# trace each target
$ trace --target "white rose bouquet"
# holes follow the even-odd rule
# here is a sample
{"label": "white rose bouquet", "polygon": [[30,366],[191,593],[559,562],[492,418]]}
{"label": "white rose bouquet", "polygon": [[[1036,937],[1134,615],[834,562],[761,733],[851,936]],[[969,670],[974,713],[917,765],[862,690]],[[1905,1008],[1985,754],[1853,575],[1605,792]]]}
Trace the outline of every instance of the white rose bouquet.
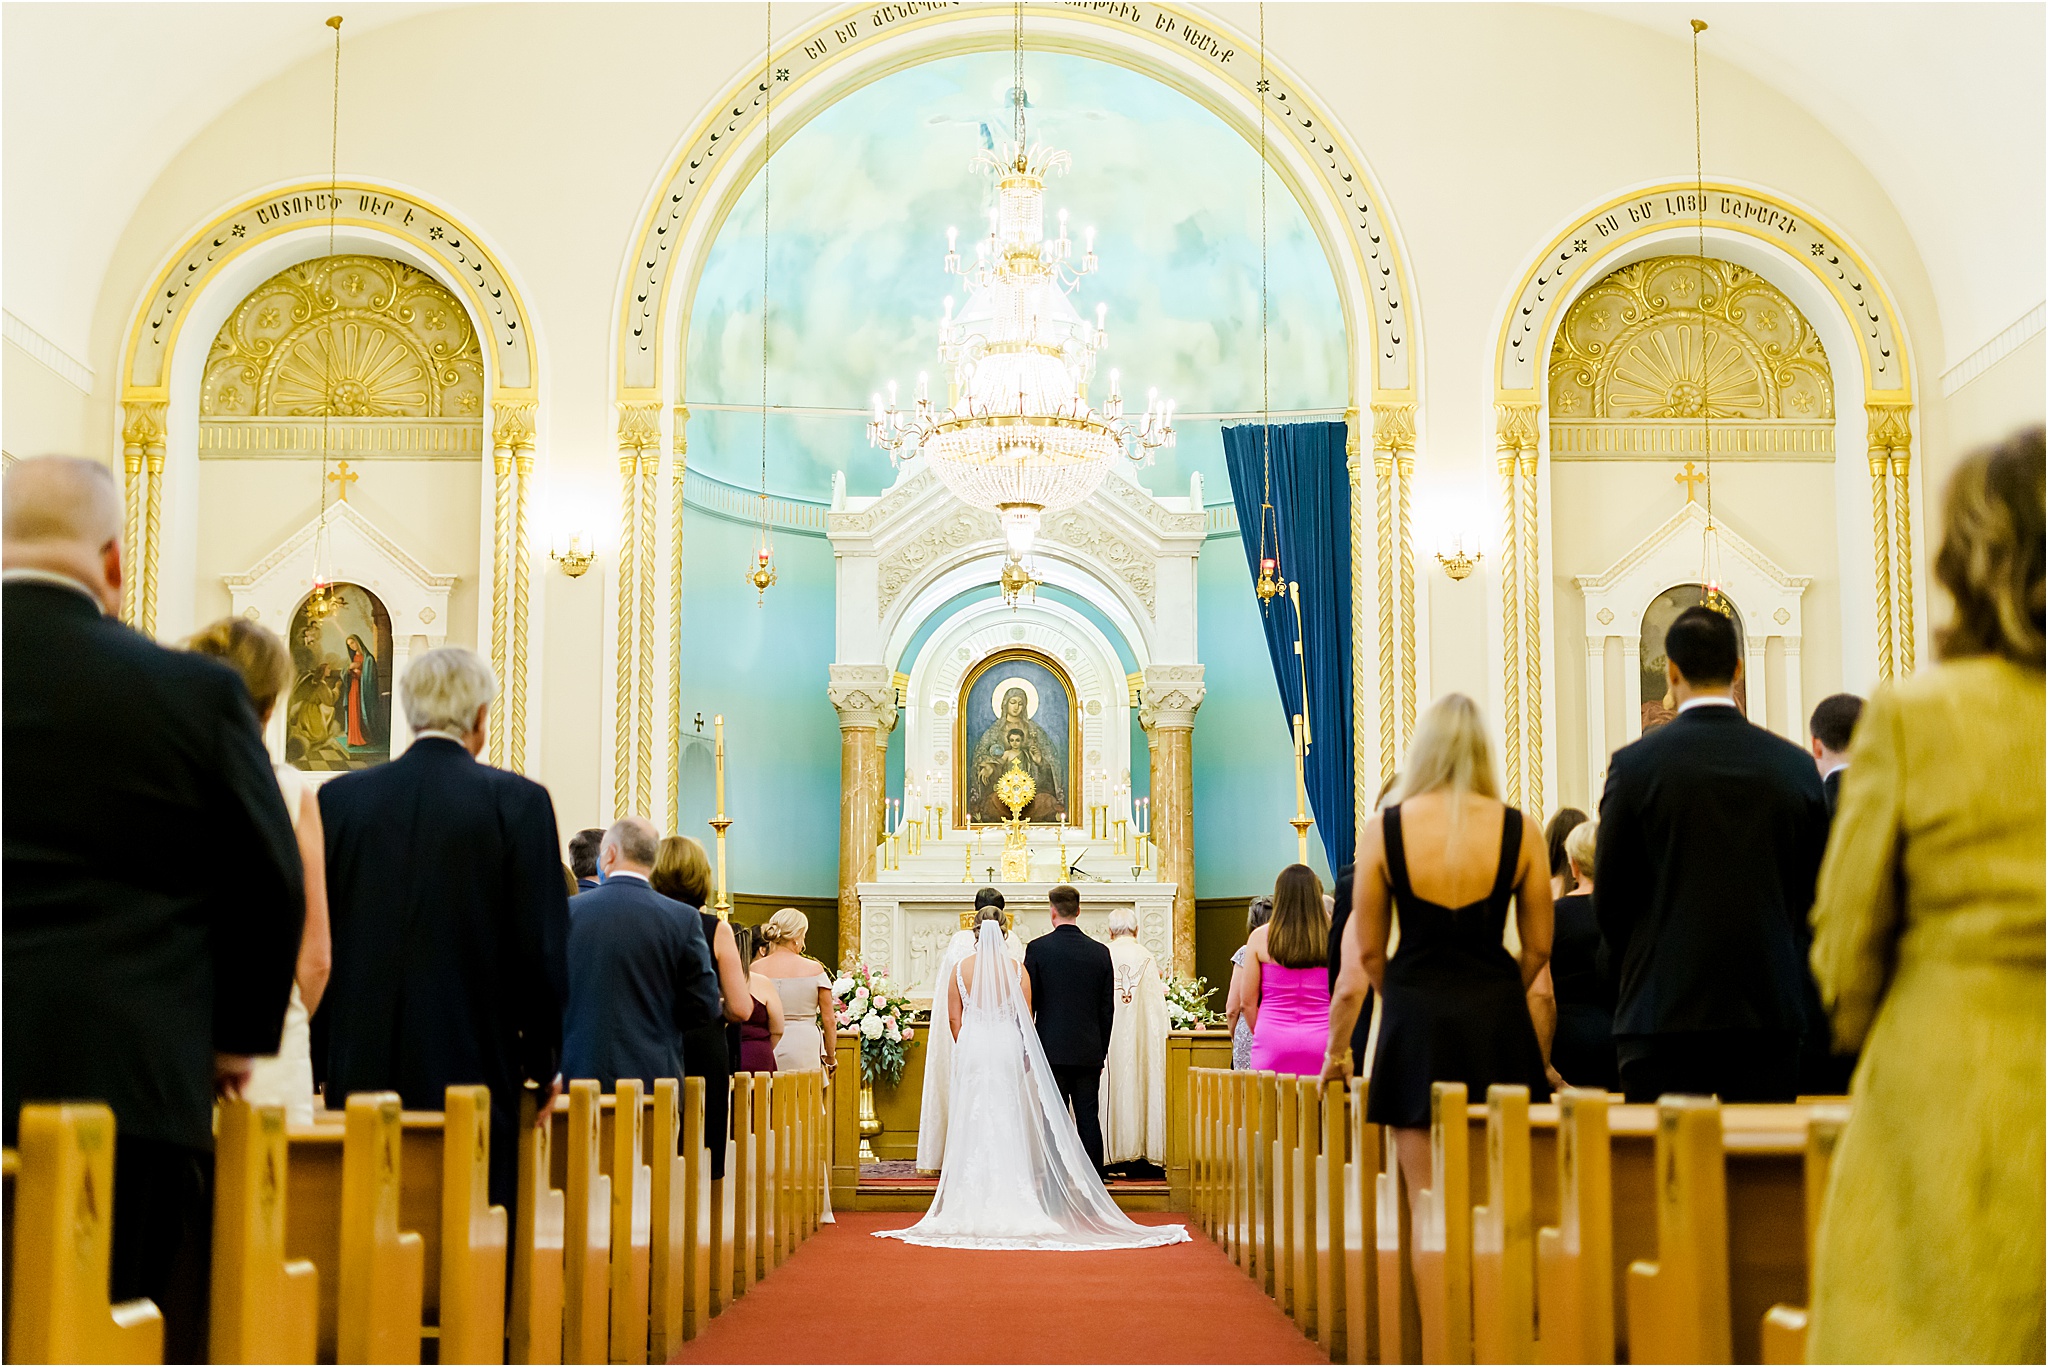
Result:
{"label": "white rose bouquet", "polygon": [[880,1081],[894,1087],[900,1081],[905,1067],[908,1047],[916,1039],[911,1023],[913,1008],[910,999],[892,986],[885,974],[872,973],[865,964],[857,964],[832,984],[837,1004],[836,1020],[839,1029],[855,1031],[859,1036],[862,1082]]}
{"label": "white rose bouquet", "polygon": [[1225,1018],[1209,1006],[1215,990],[1207,987],[1206,978],[1171,976],[1166,980],[1166,1005],[1170,1028],[1176,1031],[1198,1030],[1220,1026]]}

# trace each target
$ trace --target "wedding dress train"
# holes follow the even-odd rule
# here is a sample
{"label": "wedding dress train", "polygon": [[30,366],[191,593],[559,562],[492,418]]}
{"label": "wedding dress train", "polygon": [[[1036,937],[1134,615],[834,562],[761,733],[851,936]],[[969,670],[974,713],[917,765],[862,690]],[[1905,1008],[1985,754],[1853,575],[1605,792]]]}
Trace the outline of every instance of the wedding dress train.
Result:
{"label": "wedding dress train", "polygon": [[925,1246],[986,1249],[1068,1251],[1144,1248],[1188,1241],[1185,1226],[1142,1226],[1130,1220],[1114,1204],[1083,1150],[1073,1120],[1060,1096],[1017,983],[1018,969],[1005,952],[1001,929],[991,920],[979,928],[972,988],[966,986],[962,965],[953,969],[963,994],[962,1025],[952,1051],[948,1127],[940,1180],[929,1212],[914,1226],[875,1234]]}

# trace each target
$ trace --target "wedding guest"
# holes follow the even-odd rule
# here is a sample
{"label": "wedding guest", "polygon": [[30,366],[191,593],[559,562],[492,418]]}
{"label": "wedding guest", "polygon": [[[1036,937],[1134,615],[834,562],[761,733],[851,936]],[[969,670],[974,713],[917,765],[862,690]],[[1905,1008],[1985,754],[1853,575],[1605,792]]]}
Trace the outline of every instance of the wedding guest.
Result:
{"label": "wedding guest", "polygon": [[739,1051],[733,1062],[733,1072],[770,1073],[776,1071],[774,1050],[785,1030],[780,994],[772,980],[754,971],[751,966],[766,950],[755,927],[741,927],[734,931],[739,952],[749,965],[750,993],[754,1001],[749,1018],[739,1026]]}
{"label": "wedding guest", "polygon": [[787,1071],[823,1068],[829,1073],[836,1067],[836,1004],[830,976],[820,961],[805,955],[809,919],[796,908],[783,907],[756,929],[767,952],[754,964],[754,971],[772,980],[781,998],[785,1022],[783,1035],[775,1050],[778,1068]]}
{"label": "wedding guest", "polygon": [[598,886],[598,863],[599,851],[605,831],[601,828],[585,828],[572,836],[569,843],[569,865],[575,880],[575,892],[589,891]]}
{"label": "wedding guest", "polygon": [[320,1016],[314,1022],[314,1048],[325,1055],[328,1096],[392,1089],[409,1109],[439,1110],[449,1085],[486,1085],[491,1093],[490,1196],[511,1212],[517,1201],[518,1115],[523,1082],[537,1085],[543,1115],[555,1096],[567,985],[568,915],[553,806],[545,787],[480,762],[498,684],[487,662],[466,647],[446,646],[415,657],[399,681],[400,701],[414,736],[411,746],[389,763],[335,777],[319,789],[335,962]]}
{"label": "wedding guest", "polygon": [[1329,923],[1319,878],[1309,866],[1294,864],[1280,871],[1272,896],[1272,917],[1248,937],[1245,970],[1245,1004],[1253,1019],[1253,1043],[1248,1064],[1252,1070],[1314,1076],[1320,1069],[1320,1053],[1330,1001],[1326,966]]}
{"label": "wedding guest", "polygon": [[1613,754],[1602,802],[1594,908],[1617,971],[1616,1041],[1621,1083],[1630,1102],[1652,1102],[1665,1093],[1715,1094],[1725,1101],[1792,1101],[1799,1091],[1802,1038],[1823,1028],[1806,966],[1807,916],[1827,835],[1826,801],[1810,755],[1744,717],[1733,698],[1744,668],[1735,624],[1721,611],[1699,605],[1680,612],[1665,633],[1667,683],[1677,707],[1673,720]]}
{"label": "wedding guest", "polygon": [[[292,991],[277,1055],[256,1058],[242,1095],[255,1105],[283,1105],[292,1123],[310,1123],[317,1105],[311,1053],[310,1013],[317,1010],[331,970],[332,948],[326,897],[323,830],[314,789],[297,768],[273,762],[272,768],[291,818],[304,875],[305,914]],[[219,659],[237,672],[250,693],[260,736],[292,678],[290,653],[278,636],[245,617],[230,617],[219,620],[187,641],[189,651]]]}
{"label": "wedding guest", "polygon": [[1566,807],[1559,810],[1545,827],[1544,838],[1547,850],[1553,901],[1565,895],[1573,883],[1567,865],[1566,841],[1571,831],[1589,819],[1586,813],[1576,808]]}
{"label": "wedding guest", "polygon": [[[1332,999],[1336,998],[1344,956],[1342,950],[1343,936],[1355,903],[1356,861],[1343,864],[1338,872],[1332,898],[1333,906],[1328,944],[1327,973]],[[1375,995],[1368,989],[1358,1011],[1351,1038],[1352,1065],[1355,1077],[1366,1073],[1365,1057],[1371,1044]],[[1399,773],[1394,773],[1384,780],[1373,804],[1373,811],[1383,810],[1399,781]]]}
{"label": "wedding guest", "polygon": [[1810,746],[1816,767],[1821,776],[1831,820],[1838,809],[1841,777],[1847,766],[1852,737],[1865,705],[1864,699],[1854,694],[1839,693],[1825,698],[1816,706],[1810,721]]}
{"label": "wedding guest", "polygon": [[14,1146],[22,1103],[82,1099],[105,1103],[115,1115],[111,1290],[115,1301],[150,1297],[164,1314],[166,1361],[206,1361],[214,1096],[239,1091],[255,1057],[277,1052],[307,906],[292,826],[242,682],[219,662],[163,648],[119,622],[123,580],[121,494],[104,465],[68,457],[14,461],[0,490],[0,752],[0,800],[4,1037],[4,1143]]}
{"label": "wedding guest", "polygon": [[1564,840],[1571,890],[1554,903],[1554,927],[1550,965],[1556,1005],[1556,1027],[1550,1054],[1552,1068],[1570,1086],[1614,1090],[1618,1085],[1613,1028],[1614,996],[1609,958],[1602,942],[1593,904],[1593,876],[1600,823],[1593,819],[1575,826]]}
{"label": "wedding guest", "polygon": [[[1394,1128],[1398,1158],[1411,1194],[1431,1187],[1430,1102],[1434,1082],[1462,1082],[1478,1100],[1494,1082],[1524,1085],[1535,1103],[1549,1099],[1552,1081],[1544,1053],[1555,1018],[1547,968],[1553,930],[1547,856],[1536,821],[1499,801],[1490,750],[1477,704],[1463,694],[1449,694],[1433,703],[1419,720],[1392,803],[1359,831],[1353,915],[1346,928],[1338,992],[1328,1013],[1323,1078],[1348,1080],[1353,1067],[1349,1040],[1369,984],[1381,997],[1381,1017],[1368,1100],[1368,1120]],[[1518,950],[1505,945],[1509,905],[1513,902]],[[1386,947],[1397,920],[1400,944],[1390,960]]]}
{"label": "wedding guest", "polygon": [[1113,1017],[1104,1069],[1100,1109],[1105,1167],[1142,1160],[1163,1166],[1167,1155],[1165,1081],[1168,1022],[1165,985],[1151,952],[1138,942],[1138,914],[1133,908],[1119,907],[1108,912],[1109,949],[1113,967]]}
{"label": "wedding guest", "polygon": [[1935,636],[1940,664],[1878,690],[1857,728],[1814,913],[1813,962],[1839,1045],[1863,1049],[1852,1088],[1854,1111],[1836,1152],[1815,1250],[1810,1362],[2041,1361],[2044,1355],[2044,880],[2044,439],[2039,427],[1964,461],[1951,480],[1934,576],[1954,603],[1950,623]]}
{"label": "wedding guest", "polygon": [[694,1032],[710,1034],[717,1060],[726,1059],[721,982],[696,909],[655,892],[649,880],[660,846],[653,824],[630,816],[612,825],[599,848],[603,885],[572,900],[567,952],[570,985],[564,1014],[562,1071],[567,1079],[594,1078],[609,1092],[620,1078],[636,1078],[649,1090],[657,1079],[684,1077],[682,1043]]}
{"label": "wedding guest", "polygon": [[673,835],[660,840],[648,880],[653,890],[684,907],[686,915],[695,915],[710,950],[719,985],[722,1010],[719,1019],[708,1020],[684,1032],[681,1042],[682,1075],[705,1079],[705,1131],[713,1181],[724,1178],[726,1146],[721,1142],[727,1131],[732,1059],[742,1048],[742,1023],[750,1017],[754,1007],[745,965],[731,924],[702,909],[711,889],[711,865],[702,844],[693,838]]}
{"label": "wedding guest", "polygon": [[1249,936],[1268,922],[1272,911],[1271,896],[1261,896],[1251,900],[1247,912],[1246,927],[1247,943],[1233,952],[1231,959],[1233,969],[1226,996],[1225,1011],[1226,1023],[1232,1034],[1232,1068],[1240,1071],[1249,1069],[1255,1007],[1248,1009],[1244,963],[1250,952]]}

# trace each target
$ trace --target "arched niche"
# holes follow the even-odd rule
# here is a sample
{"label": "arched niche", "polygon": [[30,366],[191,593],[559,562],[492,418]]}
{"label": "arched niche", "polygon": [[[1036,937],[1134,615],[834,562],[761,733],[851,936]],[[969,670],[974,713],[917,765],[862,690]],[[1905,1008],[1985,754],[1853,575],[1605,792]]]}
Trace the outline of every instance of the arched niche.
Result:
{"label": "arched niche", "polygon": [[[1611,751],[1642,736],[1644,724],[1643,625],[1654,604],[1674,589],[1698,585],[1703,569],[1702,544],[1708,521],[1703,506],[1690,502],[1603,573],[1574,579],[1583,601],[1587,668],[1585,723],[1588,792],[1601,792]],[[1719,585],[1734,607],[1743,632],[1746,715],[1796,743],[1804,732],[1801,711],[1802,598],[1811,578],[1788,574],[1741,537],[1717,521]]]}
{"label": "arched niche", "polygon": [[[377,664],[392,684],[391,696],[396,699],[396,685],[413,655],[448,643],[448,600],[458,576],[433,573],[348,503],[332,505],[324,517],[307,522],[246,571],[224,577],[236,614],[270,628],[295,648],[295,666],[299,664],[293,628],[317,582],[357,586],[373,595],[389,622],[389,652]],[[272,717],[267,737],[274,759],[288,759],[288,707],[281,706]],[[389,712],[388,757],[402,753],[412,738],[400,708],[394,705]],[[312,767],[310,773],[332,772],[328,767]]]}

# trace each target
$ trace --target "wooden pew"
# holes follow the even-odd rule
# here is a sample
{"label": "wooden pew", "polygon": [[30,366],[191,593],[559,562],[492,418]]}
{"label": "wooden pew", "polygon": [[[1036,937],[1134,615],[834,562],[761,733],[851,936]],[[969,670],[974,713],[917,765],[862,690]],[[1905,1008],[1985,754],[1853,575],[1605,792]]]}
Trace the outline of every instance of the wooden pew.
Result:
{"label": "wooden pew", "polygon": [[1378,1217],[1377,1189],[1381,1148],[1378,1129],[1365,1120],[1368,1085],[1365,1080],[1354,1080],[1345,1095],[1343,1121],[1347,1134],[1343,1184],[1343,1289],[1344,1362],[1364,1364],[1379,1352],[1380,1299],[1376,1264]]}
{"label": "wooden pew", "polygon": [[615,1085],[609,1140],[609,1362],[639,1364],[648,1361],[650,1248],[652,1235],[652,1173],[643,1162],[643,1123],[642,1082],[638,1079],[619,1079]]}
{"label": "wooden pew", "polygon": [[1294,1076],[1273,1074],[1272,1125],[1262,1149],[1266,1159],[1270,1237],[1265,1246],[1273,1260],[1265,1281],[1267,1291],[1281,1311],[1300,1322],[1295,1302],[1295,1257],[1299,1232],[1297,1228],[1300,1137],[1299,1090]]}
{"label": "wooden pew", "polygon": [[215,1208],[210,1287],[209,1358],[217,1363],[313,1362],[319,1336],[318,1276],[313,1262],[286,1257],[287,1151],[285,1111],[282,1106],[257,1107],[236,1098],[222,1103],[217,1113],[215,1164]]}
{"label": "wooden pew", "polygon": [[738,1073],[732,1077],[733,1094],[730,1109],[733,1127],[733,1154],[728,1169],[728,1184],[732,1189],[733,1266],[727,1272],[731,1298],[736,1299],[750,1290],[758,1278],[759,1205],[759,1148],[757,1140],[756,1097],[752,1074]]}
{"label": "wooden pew", "polygon": [[1530,1097],[1526,1087],[1495,1084],[1488,1088],[1485,1139],[1488,1202],[1472,1211],[1472,1282],[1473,1354],[1480,1363],[1534,1363],[1535,1359],[1535,1279],[1528,1114]]}
{"label": "wooden pew", "polygon": [[1278,1075],[1270,1070],[1256,1073],[1255,1109],[1250,1124],[1253,1139],[1251,1172],[1253,1179],[1252,1223],[1254,1240],[1253,1273],[1269,1296],[1275,1295],[1278,1287],[1276,1227],[1279,1212],[1275,1204],[1281,1188],[1273,1164],[1273,1141],[1278,1129]]}
{"label": "wooden pew", "polygon": [[603,1363],[607,1361],[609,1321],[608,1308],[611,1205],[611,1181],[600,1172],[600,1085],[591,1079],[569,1082],[565,1193],[563,1361],[574,1363]]}
{"label": "wooden pew", "polygon": [[708,1205],[710,1262],[707,1271],[709,1294],[708,1312],[712,1317],[721,1314],[733,1298],[736,1261],[737,1211],[735,1202],[737,1153],[734,1137],[734,1108],[737,1103],[732,1077],[728,1076],[723,1085],[727,1090],[726,1121],[722,1132],[714,1137],[714,1142],[723,1146],[726,1176],[710,1184]]}
{"label": "wooden pew", "polygon": [[1472,1215],[1470,1183],[1466,1089],[1462,1083],[1435,1083],[1431,1087],[1432,1187],[1423,1191],[1416,1202],[1417,1218],[1413,1237],[1416,1288],[1421,1315],[1423,1361],[1430,1363],[1467,1363],[1472,1361]]}
{"label": "wooden pew", "polygon": [[338,1360],[351,1363],[419,1363],[426,1253],[421,1235],[400,1230],[400,1155],[402,1139],[400,1099],[395,1092],[354,1094],[347,1101],[341,1177],[337,1339]]}
{"label": "wooden pew", "polygon": [[1414,1277],[1412,1207],[1400,1167],[1392,1127],[1379,1127],[1380,1169],[1375,1179],[1375,1268],[1381,1362],[1412,1362],[1421,1361],[1421,1332],[1419,1290]]}
{"label": "wooden pew", "polygon": [[1631,1262],[1628,1272],[1629,1349],[1631,1362],[1727,1363],[1731,1361],[1728,1208],[1720,1103],[1710,1098],[1668,1096],[1658,1104],[1656,1211],[1657,1259]]}
{"label": "wooden pew", "polygon": [[109,1294],[115,1122],[110,1108],[100,1103],[26,1104],[20,1110],[10,1254],[12,1258],[7,1359],[11,1362],[162,1363],[163,1321],[156,1305],[147,1299],[111,1304]]}
{"label": "wooden pew", "polygon": [[1348,1138],[1346,1090],[1342,1084],[1304,1080],[1304,1088],[1313,1088],[1317,1122],[1313,1177],[1314,1242],[1312,1255],[1315,1338],[1326,1357],[1341,1362],[1345,1351],[1344,1275],[1343,1268],[1347,1218],[1344,1196]]}
{"label": "wooden pew", "polygon": [[1815,1105],[1808,1120],[1803,1174],[1808,1283],[1806,1305],[1775,1304],[1766,1312],[1761,1331],[1761,1361],[1767,1364],[1795,1364],[1805,1362],[1808,1312],[1812,1296],[1811,1278],[1818,1226],[1834,1152],[1850,1114],[1847,1105]]}
{"label": "wooden pew", "polygon": [[1613,1224],[1607,1093],[1566,1088],[1559,1096],[1555,1141],[1558,1224],[1538,1230],[1538,1296],[1541,1327],[1540,1356],[1541,1362],[1611,1364],[1615,1358]]}
{"label": "wooden pew", "polygon": [[709,1160],[703,1143],[705,1082],[704,1078],[656,1080],[649,1128],[648,1157],[651,1170],[648,1357],[655,1362],[668,1362],[678,1355],[683,1344],[700,1334],[709,1317],[709,1223],[705,1209],[709,1192]]}
{"label": "wooden pew", "polygon": [[1288,1218],[1290,1257],[1287,1273],[1291,1298],[1289,1308],[1298,1327],[1309,1337],[1316,1337],[1316,1290],[1314,1250],[1317,1235],[1315,1177],[1320,1148],[1320,1084],[1314,1077],[1283,1078],[1283,1085],[1292,1093],[1290,1118],[1293,1125],[1288,1181],[1290,1204]]}
{"label": "wooden pew", "polygon": [[520,1131],[518,1225],[513,1254],[512,1303],[508,1329],[511,1363],[556,1364],[562,1361],[565,1194],[552,1183],[553,1125],[539,1123],[536,1094],[529,1090],[522,1098]]}
{"label": "wooden pew", "polygon": [[449,1086],[445,1097],[440,1194],[440,1270],[436,1310],[439,1328],[438,1361],[442,1363],[502,1363],[505,1353],[505,1294],[508,1235],[507,1211],[489,1202],[491,1102],[488,1087]]}

